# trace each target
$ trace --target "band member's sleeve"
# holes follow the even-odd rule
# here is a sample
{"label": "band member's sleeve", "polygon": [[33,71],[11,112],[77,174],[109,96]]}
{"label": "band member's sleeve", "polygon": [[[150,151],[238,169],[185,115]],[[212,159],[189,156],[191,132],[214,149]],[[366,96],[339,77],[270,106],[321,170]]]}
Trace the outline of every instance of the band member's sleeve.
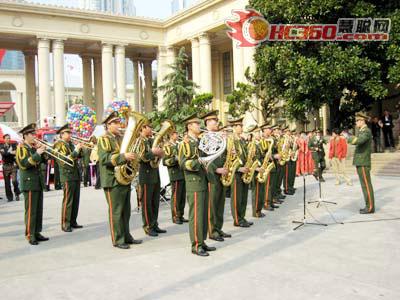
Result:
{"label": "band member's sleeve", "polygon": [[27,169],[35,167],[41,162],[41,156],[37,153],[36,152],[32,155],[30,155],[28,151],[23,145],[17,147],[16,160],[16,161],[18,165],[21,169]]}
{"label": "band member's sleeve", "polygon": [[121,154],[117,152],[113,151],[111,146],[110,141],[107,137],[100,137],[98,143],[98,151],[99,161],[103,164],[109,167],[114,167],[120,165],[126,164],[126,160],[124,154]]}
{"label": "band member's sleeve", "polygon": [[177,166],[178,165],[178,161],[175,155],[174,154],[173,150],[171,146],[172,145],[167,145],[164,147],[164,151],[165,155],[163,161],[164,166],[171,167]]}
{"label": "band member's sleeve", "polygon": [[182,169],[187,171],[196,172],[200,171],[201,167],[202,167],[198,159],[198,155],[192,154],[192,152],[190,148],[190,144],[188,142],[184,142],[180,144],[179,153],[179,163]]}
{"label": "band member's sleeve", "polygon": [[[73,159],[70,154],[67,148],[63,142],[60,141],[54,145],[54,150],[64,156]],[[66,166],[64,159],[56,159],[57,163],[61,166]]]}
{"label": "band member's sleeve", "polygon": [[155,159],[155,156],[152,151],[151,146],[149,142],[149,140],[145,140],[141,142],[144,144],[144,150],[142,154],[141,156],[140,154],[140,160],[143,162],[148,162]]}
{"label": "band member's sleeve", "polygon": [[370,137],[367,131],[360,131],[357,137],[353,137],[349,140],[352,145],[361,145],[369,141],[370,139]]}

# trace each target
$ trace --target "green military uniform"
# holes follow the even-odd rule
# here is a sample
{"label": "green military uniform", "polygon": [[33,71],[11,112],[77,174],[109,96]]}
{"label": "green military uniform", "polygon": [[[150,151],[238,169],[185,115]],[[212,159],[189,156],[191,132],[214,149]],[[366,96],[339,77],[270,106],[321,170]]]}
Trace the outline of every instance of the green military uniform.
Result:
{"label": "green military uniform", "polygon": [[91,186],[91,182],[90,165],[90,159],[91,149],[87,148],[83,148],[82,150],[81,161],[83,173],[83,181],[85,188],[87,185]]}
{"label": "green military uniform", "polygon": [[[291,158],[289,162],[289,169],[288,190],[289,194],[294,194],[295,192],[294,184],[295,184],[296,173],[296,169],[298,157],[298,149],[297,138],[296,136],[292,136],[292,154]],[[294,133],[296,132],[291,132]]]}
{"label": "green military uniform", "polygon": [[[24,195],[25,205],[25,237],[30,243],[36,245],[38,241],[42,241],[40,233],[42,231],[43,213],[43,200],[44,178],[40,169],[40,165],[42,161],[42,157],[36,151],[36,149],[26,143],[18,145],[16,153],[16,161],[20,171],[20,188]],[[36,124],[30,124],[22,129],[19,133],[24,134],[35,132]]]}
{"label": "green military uniform", "polygon": [[325,158],[325,153],[324,149],[323,144],[326,143],[322,136],[319,140],[318,140],[315,134],[313,137],[311,137],[308,143],[308,148],[310,149],[314,163],[314,177],[315,177],[320,180],[323,180],[322,174],[326,167]]}
{"label": "green military uniform", "polygon": [[[78,163],[78,159],[81,155],[80,151],[76,151],[72,142],[67,142],[61,139],[54,146],[55,150],[65,156],[70,158],[73,162],[73,166],[66,164],[60,160],[56,162],[59,166],[60,174],[60,180],[63,186],[63,192],[64,192],[62,204],[61,217],[61,227],[63,231],[72,231],[70,227],[78,227],[77,220],[80,197],[80,175]],[[61,135],[64,132],[71,132],[67,123],[56,132]]]}
{"label": "green military uniform", "polygon": [[[234,226],[247,227],[251,224],[245,219],[245,215],[247,206],[248,193],[249,185],[244,183],[242,176],[244,174],[238,171],[233,175],[235,176],[231,185],[231,210],[234,222]],[[235,136],[234,138],[233,136],[235,151],[242,163],[238,168],[243,167],[246,161],[247,155],[247,149],[245,141],[239,137]],[[241,125],[243,118],[240,119],[229,122],[233,125]]]}
{"label": "green military uniform", "polygon": [[[200,250],[206,246],[205,243],[207,236],[208,197],[206,172],[199,161],[199,149],[198,151],[199,142],[197,138],[189,135],[189,140],[182,142],[179,148],[179,163],[184,172],[186,187],[186,194],[189,206],[189,231],[192,249],[192,253],[199,253]],[[192,119],[187,119],[187,122],[201,122],[193,117]]]}
{"label": "green military uniform", "polygon": [[296,141],[294,136],[289,136],[289,146],[290,150],[289,155],[290,153],[290,159],[286,162],[285,166],[284,185],[283,183],[284,189],[284,193],[288,195],[293,195],[295,191],[294,188],[295,175],[296,167],[296,162],[292,160],[294,154],[293,152],[294,146]]}
{"label": "green military uniform", "polygon": [[[274,198],[278,199],[285,198],[282,194],[281,185],[282,187],[284,177],[285,169],[286,162],[284,163],[281,156],[281,159],[277,160],[275,160],[276,164],[276,177],[274,186],[274,190],[273,195],[274,193]],[[283,135],[278,137],[275,136],[275,141],[274,143],[276,148],[275,152],[281,155],[282,155],[283,146],[284,142],[284,137]]]}
{"label": "green military uniform", "polygon": [[[363,193],[366,206],[365,209],[360,210],[361,213],[374,213],[375,209],[374,192],[371,180],[370,172],[371,168],[371,147],[372,135],[370,130],[366,124],[359,131],[356,137],[350,139],[349,142],[354,145],[356,145],[353,161],[353,165],[356,167],[360,182]],[[356,114],[356,119],[362,119],[366,120],[369,118],[365,114],[360,113]]]}
{"label": "green military uniform", "polygon": [[[262,215],[262,209],[264,205],[265,197],[265,184],[261,183],[257,180],[258,173],[257,170],[254,174],[253,182],[252,201],[252,213],[253,217],[261,217]],[[265,146],[264,141],[261,139],[259,143],[256,143],[256,156],[255,160],[258,161],[260,166],[262,165],[264,157],[264,151],[263,146]]]}
{"label": "green military uniform", "polygon": [[158,230],[158,218],[160,198],[160,180],[158,167],[154,169],[149,163],[157,157],[152,153],[152,148],[153,138],[142,138],[144,150],[143,154],[140,158],[139,177],[139,183],[141,187],[142,195],[142,213],[143,227],[146,234],[150,232]]}
{"label": "green military uniform", "polygon": [[[134,240],[129,231],[129,222],[131,214],[130,196],[131,190],[131,185],[122,185],[116,181],[114,168],[127,163],[124,154],[119,153],[121,141],[120,137],[115,136],[110,132],[106,132],[103,136],[98,139],[98,150],[100,173],[101,186],[104,190],[109,210],[109,218],[111,237],[113,245],[119,247],[128,243],[133,243]],[[118,114],[113,111],[102,123],[110,123],[119,119]]]}
{"label": "green military uniform", "polygon": [[[231,237],[230,235],[223,232],[222,230],[224,218],[224,213],[226,192],[226,188],[222,184],[221,179],[221,175],[216,173],[217,168],[223,168],[226,158],[226,150],[223,154],[210,163],[207,170],[208,202],[208,233],[210,238],[219,241],[223,241],[223,237]],[[218,121],[218,109],[205,114],[201,117],[205,123],[209,120],[214,120]]]}
{"label": "green military uniform", "polygon": [[165,155],[163,161],[163,165],[167,166],[171,185],[172,191],[171,204],[172,222],[182,224],[184,212],[186,196],[186,192],[184,176],[183,172],[179,165],[178,156],[178,151],[179,151],[177,143],[170,142],[164,146]]}

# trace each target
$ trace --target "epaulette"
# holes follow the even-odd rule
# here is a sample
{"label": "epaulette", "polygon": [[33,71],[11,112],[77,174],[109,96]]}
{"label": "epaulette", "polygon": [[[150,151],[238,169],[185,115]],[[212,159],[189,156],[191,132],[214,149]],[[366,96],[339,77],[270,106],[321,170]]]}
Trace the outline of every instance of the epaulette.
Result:
{"label": "epaulette", "polygon": [[101,147],[102,148],[106,151],[111,151],[111,145],[109,137],[106,135],[104,135],[100,137],[99,136],[98,143]]}

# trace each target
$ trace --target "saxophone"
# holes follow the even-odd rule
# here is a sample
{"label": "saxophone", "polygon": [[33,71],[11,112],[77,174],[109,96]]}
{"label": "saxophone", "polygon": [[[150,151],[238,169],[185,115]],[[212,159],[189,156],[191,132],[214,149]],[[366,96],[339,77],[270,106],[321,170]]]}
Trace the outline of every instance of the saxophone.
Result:
{"label": "saxophone", "polygon": [[[174,125],[172,121],[168,120],[167,120],[162,123],[162,124],[161,128],[155,137],[152,144],[152,148],[161,147],[165,136],[170,133],[174,130]],[[160,157],[157,157],[153,159],[155,160],[150,161],[150,164],[152,168],[158,168],[159,166],[160,161]]]}
{"label": "saxophone", "polygon": [[235,174],[238,168],[242,165],[242,161],[241,161],[237,152],[235,148],[234,140],[235,139],[231,136],[227,138],[227,147],[226,145],[227,153],[226,159],[224,165],[224,166],[228,171],[227,175],[222,175],[221,178],[222,185],[226,187],[229,187],[232,183],[234,179]]}
{"label": "saxophone", "polygon": [[256,158],[256,154],[257,148],[256,143],[255,141],[251,141],[248,146],[248,153],[247,160],[245,166],[247,168],[249,168],[249,172],[242,175],[242,179],[244,183],[249,184],[253,179],[256,170],[260,165],[259,161]]}
{"label": "saxophone", "polygon": [[290,151],[289,136],[285,135],[283,139],[283,143],[279,141],[278,152],[280,155],[279,164],[283,167],[290,158]]}
{"label": "saxophone", "polygon": [[293,161],[297,161],[298,157],[299,150],[298,148],[297,139],[295,136],[293,139],[293,143],[292,152],[293,154],[291,160]]}
{"label": "saxophone", "polygon": [[[256,178],[257,179],[259,183],[265,183],[271,170],[275,167],[275,165],[272,159],[272,152],[274,144],[274,139],[272,138],[268,138],[261,142],[265,143],[264,150],[267,150],[267,146],[268,147],[268,151],[265,155],[263,162],[260,168],[264,170],[263,172],[259,172]],[[268,141],[269,145],[267,143]]]}
{"label": "saxophone", "polygon": [[[133,111],[128,112],[128,124],[125,132],[123,138],[120,150],[120,154],[129,153],[134,153],[138,154],[138,157],[142,156],[145,150],[142,138],[140,136],[140,130],[147,120],[144,115]],[[139,159],[135,159],[134,161],[127,162],[126,164],[119,166],[114,167],[115,177],[118,183],[122,185],[130,185],[132,181],[136,176],[138,172],[139,168]]]}

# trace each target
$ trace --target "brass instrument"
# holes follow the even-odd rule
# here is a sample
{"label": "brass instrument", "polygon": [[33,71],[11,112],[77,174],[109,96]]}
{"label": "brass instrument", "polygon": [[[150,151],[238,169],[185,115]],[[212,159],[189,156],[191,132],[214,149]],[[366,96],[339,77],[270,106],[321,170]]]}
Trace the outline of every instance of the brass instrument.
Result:
{"label": "brass instrument", "polygon": [[88,140],[75,136],[72,136],[71,139],[73,142],[80,143],[84,146],[82,147],[93,150],[94,149],[94,145]]}
{"label": "brass instrument", "polygon": [[34,142],[41,147],[43,146],[46,148],[45,149],[44,153],[65,164],[71,167],[74,167],[74,163],[73,159],[67,156],[62,154],[53,148],[53,144],[47,142],[39,139],[38,138],[34,138]]}
{"label": "brass instrument", "polygon": [[257,151],[257,146],[255,141],[254,140],[249,143],[248,148],[248,154],[245,166],[247,168],[251,171],[242,175],[242,179],[244,183],[249,184],[253,179],[256,169],[260,166],[260,162],[258,161],[256,157]]}
{"label": "brass instrument", "polygon": [[299,149],[298,150],[297,138],[295,137],[293,137],[292,153],[291,160],[293,161],[297,161],[298,157]]}
{"label": "brass instrument", "polygon": [[199,162],[201,163],[205,170],[207,170],[209,165],[217,158],[223,154],[227,147],[227,140],[224,135],[219,132],[214,132],[210,131],[202,130],[204,133],[201,138],[199,142],[199,150],[208,155],[205,157],[200,157]]}
{"label": "brass instrument", "polygon": [[272,156],[272,152],[274,144],[274,139],[272,138],[268,138],[261,141],[261,146],[263,151],[267,151],[264,157],[263,162],[260,168],[264,171],[263,172],[259,172],[256,178],[259,183],[265,183],[271,170],[275,167]]}
{"label": "brass instrument", "polygon": [[290,160],[290,139],[288,135],[284,135],[283,140],[283,142],[278,142],[278,152],[280,155],[279,163],[282,167],[283,166],[287,163],[286,162]]}
{"label": "brass instrument", "polygon": [[226,159],[224,164],[224,168],[228,170],[227,174],[221,176],[221,181],[223,185],[223,186],[227,187],[231,185],[234,179],[235,174],[238,168],[242,165],[242,161],[241,161],[237,152],[235,148],[234,140],[234,136],[228,136],[226,150],[227,148],[227,154]]}
{"label": "brass instrument", "polygon": [[[170,120],[165,120],[162,124],[161,128],[157,134],[156,134],[154,139],[153,141],[152,148],[154,148],[158,147],[162,148],[163,141],[165,136],[172,132],[175,128],[173,122]],[[160,157],[155,157],[154,160],[150,161],[150,164],[152,168],[158,168],[159,166],[160,161]]]}
{"label": "brass instrument", "polygon": [[139,157],[144,153],[145,149],[144,145],[143,140],[140,136],[140,130],[146,121],[146,117],[138,112],[131,111],[127,113],[128,124],[125,131],[119,153],[121,154],[128,153],[133,153],[138,154],[138,158],[125,164],[114,168],[115,172],[115,177],[118,183],[122,185],[130,185],[132,181],[136,176],[138,172],[139,168]]}

